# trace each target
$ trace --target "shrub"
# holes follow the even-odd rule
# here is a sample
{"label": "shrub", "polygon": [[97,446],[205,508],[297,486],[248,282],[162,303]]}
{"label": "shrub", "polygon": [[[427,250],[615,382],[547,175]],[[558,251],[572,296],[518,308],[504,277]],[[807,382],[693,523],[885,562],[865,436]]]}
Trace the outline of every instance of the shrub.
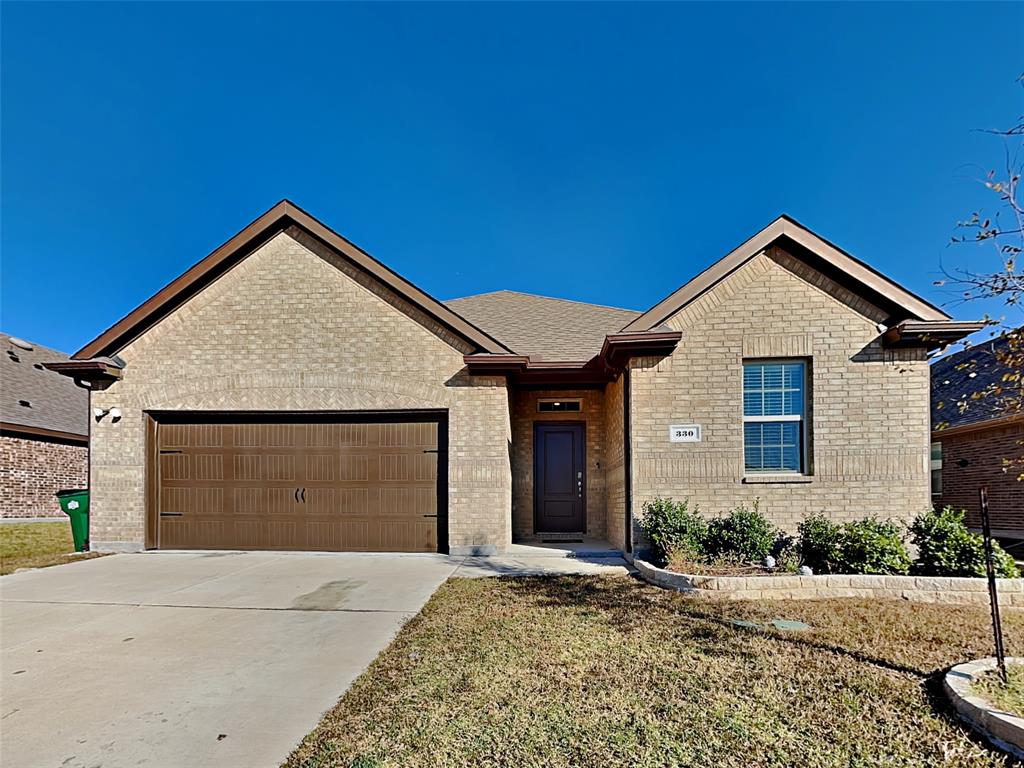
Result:
{"label": "shrub", "polygon": [[835,572],[859,574],[907,574],[910,569],[911,560],[903,541],[901,527],[898,523],[869,518],[859,521],[847,523],[842,526],[841,538]]}
{"label": "shrub", "polygon": [[688,499],[678,503],[671,499],[658,498],[644,505],[644,514],[639,524],[649,540],[652,548],[652,556],[658,565],[665,565],[673,555],[679,558],[697,561],[704,555],[704,540],[707,534],[707,523],[700,515],[696,504],[692,512],[688,507]]}
{"label": "shrub", "polygon": [[[965,577],[982,577],[986,575],[986,567],[983,537],[967,530],[964,519],[966,513],[947,507],[940,511],[933,510],[916,518],[910,527],[911,539],[920,552],[913,566],[914,572],[923,575]],[[1001,578],[1017,578],[1021,574],[1013,560],[997,543],[993,542],[996,575]]]}
{"label": "shrub", "polygon": [[779,530],[760,513],[757,500],[750,509],[742,505],[734,509],[726,516],[713,519],[708,523],[705,547],[709,555],[716,559],[734,559],[747,562],[763,560],[772,550],[779,535]]}
{"label": "shrub", "polygon": [[896,523],[869,518],[840,525],[830,521],[822,514],[808,516],[798,527],[799,542],[798,546],[802,561],[816,573],[885,574],[907,574],[910,567],[910,559],[902,539],[901,527]]}
{"label": "shrub", "polygon": [[796,573],[802,563],[799,548],[795,539],[791,536],[781,535],[775,542],[771,553],[776,561],[776,568],[783,572],[792,573]]}
{"label": "shrub", "polygon": [[803,564],[808,566],[816,573],[833,573],[841,558],[840,551],[842,540],[842,526],[830,522],[822,513],[807,517],[798,527],[798,549]]}

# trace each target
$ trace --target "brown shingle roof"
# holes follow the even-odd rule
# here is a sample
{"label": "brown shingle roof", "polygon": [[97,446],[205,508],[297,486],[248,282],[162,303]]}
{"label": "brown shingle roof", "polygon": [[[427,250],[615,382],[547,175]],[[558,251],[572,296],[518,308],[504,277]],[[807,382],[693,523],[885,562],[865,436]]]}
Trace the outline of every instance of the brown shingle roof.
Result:
{"label": "brown shingle roof", "polygon": [[[1002,397],[992,391],[997,387],[1019,387],[1020,383],[1004,382],[1003,376],[1012,372],[999,358],[1009,348],[1009,341],[1005,336],[985,341],[936,361],[931,368],[932,430],[952,429],[1012,415],[1015,411],[1008,406],[1020,400],[1009,395]],[[1024,333],[1024,327],[1013,332],[1017,334]]]}
{"label": "brown shingle roof", "polygon": [[518,354],[527,355],[536,361],[586,361],[598,354],[606,335],[616,332],[639,315],[637,311],[522,293],[505,290],[446,301],[446,305],[470,322],[482,329]]}
{"label": "brown shingle roof", "polygon": [[33,349],[27,350],[12,343],[10,334],[0,333],[0,423],[43,429],[83,436],[88,436],[88,393],[69,378],[43,368],[41,364],[68,359],[66,354],[29,342]]}

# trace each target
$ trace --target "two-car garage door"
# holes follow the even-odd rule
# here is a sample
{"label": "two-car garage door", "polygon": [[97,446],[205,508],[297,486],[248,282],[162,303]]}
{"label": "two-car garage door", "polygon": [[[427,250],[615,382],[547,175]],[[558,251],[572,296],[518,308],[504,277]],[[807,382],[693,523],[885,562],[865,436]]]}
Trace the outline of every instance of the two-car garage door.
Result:
{"label": "two-car garage door", "polygon": [[171,419],[158,419],[155,425],[156,493],[150,496],[158,511],[149,518],[157,527],[156,546],[162,549],[256,549],[328,551],[439,551],[439,539],[439,460],[443,460],[439,438],[443,422],[436,420],[395,421],[402,416],[355,420],[262,418],[255,416],[242,422],[225,417],[208,420],[177,414]]}

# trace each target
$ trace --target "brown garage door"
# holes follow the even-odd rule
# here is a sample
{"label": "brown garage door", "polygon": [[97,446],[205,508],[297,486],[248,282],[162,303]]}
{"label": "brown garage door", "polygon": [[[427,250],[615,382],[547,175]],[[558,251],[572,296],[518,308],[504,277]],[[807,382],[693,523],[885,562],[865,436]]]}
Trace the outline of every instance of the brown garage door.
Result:
{"label": "brown garage door", "polygon": [[405,423],[159,423],[156,430],[158,451],[157,546],[162,549],[258,549],[330,551],[438,551],[438,422]]}

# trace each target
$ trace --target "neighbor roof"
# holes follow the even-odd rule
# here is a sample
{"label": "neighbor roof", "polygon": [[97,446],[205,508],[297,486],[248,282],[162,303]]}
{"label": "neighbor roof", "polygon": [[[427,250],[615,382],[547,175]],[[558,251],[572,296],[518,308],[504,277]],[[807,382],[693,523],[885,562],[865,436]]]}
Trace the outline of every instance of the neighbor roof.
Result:
{"label": "neighbor roof", "polygon": [[455,299],[445,302],[455,312],[486,331],[519,355],[525,355],[536,361],[586,361],[598,354],[607,335],[613,334],[640,315],[638,311],[504,290]]}
{"label": "neighbor roof", "polygon": [[1002,337],[986,341],[938,360],[931,367],[932,430],[944,431],[1019,414],[1008,412],[1005,398],[990,394],[976,399],[972,397],[977,393],[986,393],[998,386],[1014,386],[1003,381],[1004,374],[1011,373],[1011,369],[997,359],[998,353],[1008,347],[1008,338]]}
{"label": "neighbor roof", "polygon": [[88,435],[88,393],[66,377],[44,368],[42,364],[69,358],[64,353],[29,342],[30,350],[12,342],[10,334],[0,333],[0,347],[2,351],[0,362],[0,418],[4,431],[18,432],[23,427],[26,432],[66,438],[80,437],[84,441]]}

